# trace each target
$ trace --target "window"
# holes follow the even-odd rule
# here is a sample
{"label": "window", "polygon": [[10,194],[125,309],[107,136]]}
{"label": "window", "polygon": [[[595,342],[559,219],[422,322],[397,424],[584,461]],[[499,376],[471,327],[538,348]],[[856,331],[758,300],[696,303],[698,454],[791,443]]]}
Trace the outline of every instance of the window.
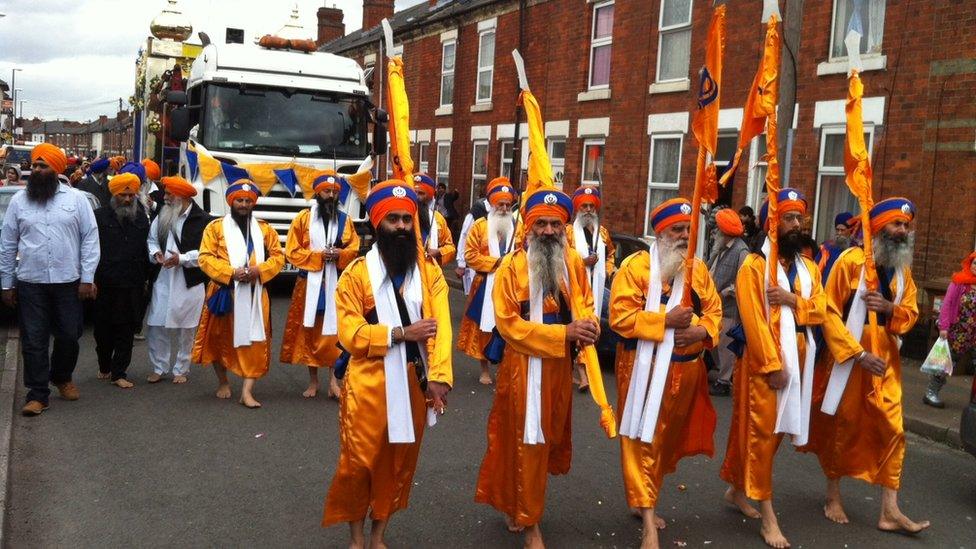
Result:
{"label": "window", "polygon": [[590,72],[588,85],[590,89],[608,88],[609,84],[614,7],[614,1],[597,3],[593,10],[590,51]]}
{"label": "window", "polygon": [[449,187],[450,187],[449,175],[450,169],[451,144],[448,142],[438,142],[437,145],[436,172],[436,179],[437,183],[443,183]]}
{"label": "window", "polygon": [[730,132],[720,131],[717,142],[717,148],[715,156],[713,160],[715,165],[719,167],[724,167],[729,165],[734,155],[738,145],[738,134],[735,132]]}
{"label": "window", "polygon": [[659,29],[659,42],[657,72],[657,82],[689,79],[691,35],[692,0],[662,0]]}
{"label": "window", "polygon": [[565,139],[550,139],[548,143],[548,150],[553,173],[555,186],[560,189],[563,188],[565,165],[565,161],[566,143]]}
{"label": "window", "polygon": [[482,31],[479,35],[479,49],[477,83],[476,103],[486,103],[491,101],[492,93],[493,68],[495,44],[495,31],[493,27],[491,30]]}
{"label": "window", "polygon": [[765,182],[768,165],[765,159],[767,153],[766,138],[766,134],[761,134],[754,139],[751,146],[753,163],[751,164],[749,175],[751,183],[750,192],[747,202],[757,213],[767,195]]}
{"label": "window", "polygon": [[418,144],[418,164],[420,172],[425,173],[429,173],[428,171],[429,165],[428,161],[429,155],[429,142],[422,142]]}
{"label": "window", "polygon": [[487,183],[488,161],[487,163],[489,141],[474,141],[473,144],[471,197],[473,202],[474,197],[481,196],[485,189]]}
{"label": "window", "polygon": [[858,2],[854,0],[835,0],[834,4],[831,47],[831,59],[846,58],[847,54],[844,40],[848,32],[848,25],[851,19],[855,7],[859,7],[859,13],[863,31],[860,46],[860,54],[865,55],[880,54],[884,27],[885,9],[886,0],[862,0]]}
{"label": "window", "polygon": [[388,143],[386,151],[386,170],[388,179],[393,177],[392,164],[392,159],[391,148]]}
{"label": "window", "polygon": [[456,50],[456,41],[450,41],[442,43],[442,66],[441,79],[440,106],[452,105],[453,101],[454,77]]}
{"label": "window", "polygon": [[678,196],[682,135],[678,134],[651,135],[650,165],[645,220],[645,235],[652,235],[653,231],[650,225],[649,214],[657,205],[664,201]]}
{"label": "window", "polygon": [[601,185],[602,179],[605,150],[605,140],[600,139],[598,140],[588,140],[584,141],[583,154],[583,167],[582,184],[588,184]]}
{"label": "window", "polygon": [[[813,237],[822,240],[833,236],[833,219],[836,214],[845,211],[855,213],[860,210],[856,198],[851,194],[845,182],[844,161],[845,139],[845,127],[824,127],[821,136],[821,145],[817,184],[817,198],[816,202]],[[865,139],[870,157],[872,147],[873,128],[866,128]]]}

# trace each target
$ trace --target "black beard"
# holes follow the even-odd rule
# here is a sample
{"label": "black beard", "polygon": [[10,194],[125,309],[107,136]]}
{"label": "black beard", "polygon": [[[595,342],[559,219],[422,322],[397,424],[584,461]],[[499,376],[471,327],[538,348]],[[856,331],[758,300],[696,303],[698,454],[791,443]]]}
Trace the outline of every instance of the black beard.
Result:
{"label": "black beard", "polygon": [[26,188],[28,199],[33,202],[44,204],[51,200],[57,191],[59,185],[59,181],[56,174],[46,176],[32,171],[29,177],[27,186]]}
{"label": "black beard", "polygon": [[432,221],[428,204],[424,203],[418,203],[418,217],[422,234],[427,234],[430,230]]}
{"label": "black beard", "polygon": [[332,218],[336,217],[337,211],[337,199],[324,199],[317,195],[316,194],[315,199],[317,204],[318,212],[325,225],[328,225]]}
{"label": "black beard", "polygon": [[251,216],[250,212],[243,216],[238,213],[236,209],[232,208],[231,213],[232,218],[236,223],[241,230],[242,234],[247,235],[250,224],[250,220]]}
{"label": "black beard", "polygon": [[417,248],[414,235],[411,230],[400,230],[386,231],[379,229],[376,236],[376,242],[381,256],[387,269],[391,276],[403,276],[417,263]]}
{"label": "black beard", "polygon": [[780,257],[791,260],[802,251],[804,242],[804,236],[798,231],[792,231],[779,237],[778,244],[778,249]]}

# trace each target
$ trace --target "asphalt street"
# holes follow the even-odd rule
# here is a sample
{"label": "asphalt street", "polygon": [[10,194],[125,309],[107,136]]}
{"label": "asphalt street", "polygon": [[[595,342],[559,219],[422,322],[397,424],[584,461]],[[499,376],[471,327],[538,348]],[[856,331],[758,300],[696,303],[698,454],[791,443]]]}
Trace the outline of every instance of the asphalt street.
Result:
{"label": "asphalt street", "polygon": [[[126,391],[98,380],[91,330],[84,335],[82,355],[74,378],[83,396],[75,403],[52,398],[52,407],[39,418],[14,418],[10,500],[5,545],[9,547],[343,547],[347,542],[346,527],[320,528],[323,500],[338,457],[337,404],[322,397],[307,401],[300,396],[307,380],[306,368],[278,364],[276,360],[290,293],[279,288],[272,301],[275,353],[270,374],[257,383],[256,394],[265,408],[251,411],[235,403],[241,381],[234,380],[234,400],[218,400],[212,395],[217,385],[209,368],[194,366],[187,385],[145,383],[148,367],[145,342],[137,342],[130,374],[137,387]],[[821,513],[823,479],[813,456],[797,454],[785,442],[776,462],[775,485],[781,525],[795,547],[976,547],[976,459],[960,451],[910,436],[900,502],[911,517],[932,519],[932,529],[914,538],[882,533],[874,529],[880,500],[879,489],[851,480],[842,484],[852,525],[841,526],[828,522]],[[475,481],[486,443],[485,428],[493,391],[478,384],[478,364],[457,353],[454,361],[455,387],[449,398],[450,409],[437,426],[426,431],[409,509],[394,516],[389,530],[391,547],[517,547],[521,539],[506,532],[500,514],[473,501]],[[573,409],[574,465],[569,475],[551,478],[542,529],[549,547],[634,547],[638,542],[640,522],[630,516],[624,498],[617,441],[607,440],[598,426],[598,412],[587,395],[577,395]],[[663,547],[762,547],[757,522],[745,519],[721,502],[725,485],[717,478],[730,418],[730,398],[715,400],[719,415],[715,459],[689,458],[665,481],[658,511],[669,523],[661,538]],[[452,289],[452,309],[456,327],[463,307],[462,294]],[[605,381],[615,403],[612,370],[605,368]]]}

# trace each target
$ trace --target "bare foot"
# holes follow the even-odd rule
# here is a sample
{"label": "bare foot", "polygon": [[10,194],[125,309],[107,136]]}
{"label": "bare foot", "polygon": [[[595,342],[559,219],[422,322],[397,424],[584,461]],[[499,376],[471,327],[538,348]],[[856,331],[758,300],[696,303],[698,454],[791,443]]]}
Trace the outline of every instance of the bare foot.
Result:
{"label": "bare foot", "polygon": [[483,372],[480,377],[479,379],[479,383],[483,385],[492,385],[493,383],[490,373],[486,372]]}
{"label": "bare foot", "polygon": [[838,524],[848,524],[849,520],[844,510],[841,500],[833,498],[828,498],[823,507],[826,518]]}
{"label": "bare foot", "polygon": [[737,507],[740,512],[747,517],[755,519],[762,517],[757,509],[751,505],[746,497],[743,493],[736,490],[732,487],[729,487],[725,493],[724,497],[725,501]]}
{"label": "bare foot", "polygon": [[162,380],[163,376],[157,373],[154,372],[147,376],[147,382],[151,384],[153,383],[157,383]]}
{"label": "bare foot", "polygon": [[656,529],[660,530],[664,530],[667,526],[666,519],[658,515],[655,515],[655,521],[654,519]]}
{"label": "bare foot", "polygon": [[250,395],[241,395],[243,396],[239,399],[239,403],[250,409],[255,409],[261,407],[261,403],[255,399]]}
{"label": "bare foot", "polygon": [[638,519],[642,519],[642,514],[640,509],[633,507],[629,507],[632,516]]}
{"label": "bare foot", "polygon": [[878,524],[878,529],[887,532],[914,534],[922,531],[930,526],[930,521],[927,520],[918,522],[913,521],[896,509],[894,512],[886,511],[883,512]]}
{"label": "bare foot", "polygon": [[334,375],[330,376],[330,380],[328,392],[328,398],[338,401],[340,398],[341,392],[341,388],[337,380]]}
{"label": "bare foot", "polygon": [[761,534],[766,544],[771,547],[778,549],[783,549],[791,547],[788,541],[783,534],[778,525],[778,523],[774,517],[771,521],[764,520],[761,529]]}
{"label": "bare foot", "polygon": [[376,539],[375,537],[370,537],[369,549],[387,549],[388,546],[386,545],[384,540],[380,539]]}
{"label": "bare foot", "polygon": [[511,517],[506,515],[505,519],[507,530],[512,533],[519,533],[523,531],[525,527],[517,525]]}
{"label": "bare foot", "polygon": [[642,533],[640,549],[659,549],[659,536],[657,530],[651,529]]}
{"label": "bare foot", "polygon": [[524,547],[527,549],[544,549],[545,547],[542,536],[540,526],[537,524],[527,527],[526,526],[524,537]]}
{"label": "bare foot", "polygon": [[183,375],[175,375],[173,378],[172,383],[177,384],[183,384],[187,383],[188,379],[187,376]]}
{"label": "bare foot", "polygon": [[126,389],[134,387],[133,383],[124,378],[121,378],[113,382],[113,384],[120,388]]}
{"label": "bare foot", "polygon": [[317,395],[318,387],[318,383],[310,383],[306,390],[301,394],[305,398],[313,398]]}
{"label": "bare foot", "polygon": [[220,384],[215,394],[217,398],[222,399],[228,399],[232,396],[230,384]]}
{"label": "bare foot", "polygon": [[96,379],[103,380],[110,380],[111,378],[111,372],[106,372],[104,373],[100,371],[96,373]]}

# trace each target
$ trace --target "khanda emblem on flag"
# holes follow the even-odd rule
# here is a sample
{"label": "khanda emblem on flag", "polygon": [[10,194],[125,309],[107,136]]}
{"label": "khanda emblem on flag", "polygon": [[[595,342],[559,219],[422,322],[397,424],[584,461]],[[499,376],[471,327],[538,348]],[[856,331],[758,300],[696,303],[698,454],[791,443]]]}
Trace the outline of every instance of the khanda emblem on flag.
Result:
{"label": "khanda emblem on flag", "polygon": [[700,71],[698,99],[698,108],[703,109],[714,101],[719,97],[719,85],[712,77],[707,67],[703,66]]}

